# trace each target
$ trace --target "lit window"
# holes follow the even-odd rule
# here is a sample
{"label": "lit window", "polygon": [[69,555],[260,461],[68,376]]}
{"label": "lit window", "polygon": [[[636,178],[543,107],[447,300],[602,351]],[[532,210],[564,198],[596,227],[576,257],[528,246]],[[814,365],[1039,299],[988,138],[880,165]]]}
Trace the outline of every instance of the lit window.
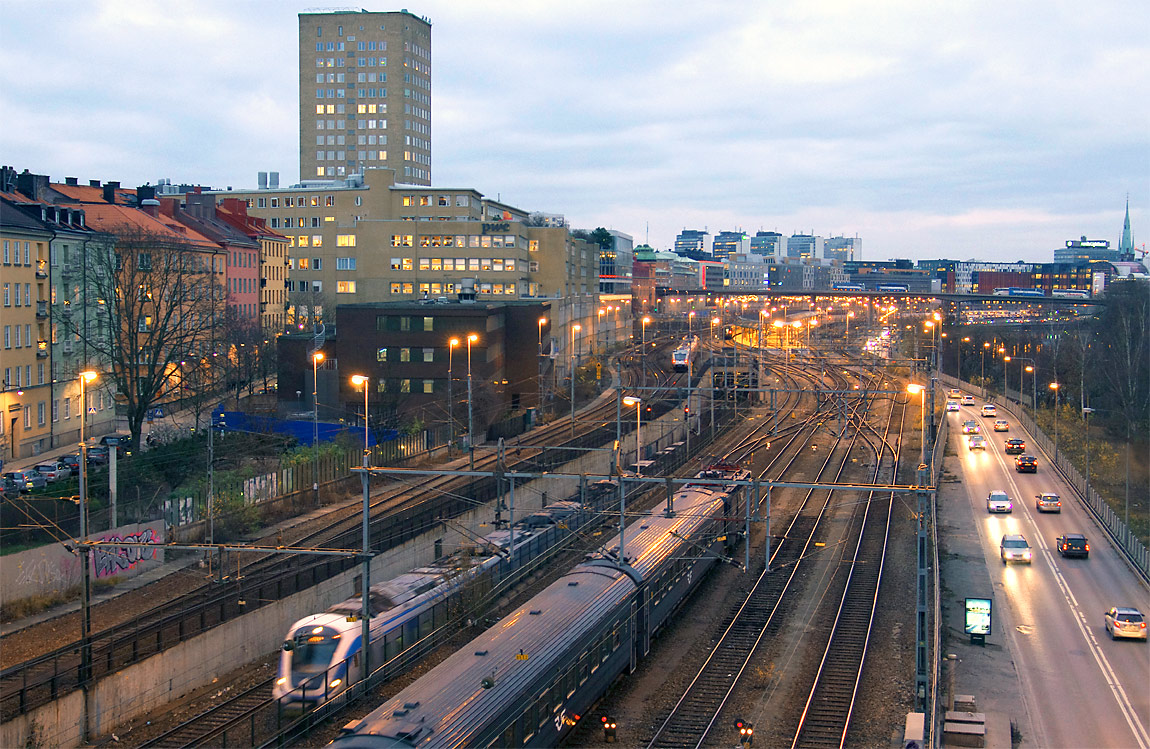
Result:
{"label": "lit window", "polygon": [[425,379],[423,382],[423,393],[433,393],[433,386],[434,380],[429,379]]}
{"label": "lit window", "polygon": [[336,289],[337,293],[342,293],[346,294],[351,293],[356,293],[356,281],[337,281],[337,287]]}
{"label": "lit window", "polygon": [[410,348],[400,348],[400,362],[410,362]]}
{"label": "lit window", "polygon": [[410,379],[401,379],[400,382],[400,393],[410,393]]}

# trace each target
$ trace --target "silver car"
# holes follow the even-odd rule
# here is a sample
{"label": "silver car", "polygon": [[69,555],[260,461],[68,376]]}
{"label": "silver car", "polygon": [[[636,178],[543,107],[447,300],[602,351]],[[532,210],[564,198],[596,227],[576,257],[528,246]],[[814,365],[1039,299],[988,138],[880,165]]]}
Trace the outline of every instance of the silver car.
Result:
{"label": "silver car", "polygon": [[1145,618],[1137,609],[1125,607],[1112,607],[1104,613],[1104,620],[1105,628],[1110,635],[1111,639],[1118,639],[1119,637],[1147,640],[1147,627]]}
{"label": "silver car", "polygon": [[1002,536],[1000,543],[1000,557],[1004,565],[1013,561],[1029,564],[1032,562],[1032,551],[1030,546],[1023,535],[1019,534],[1006,534]]}
{"label": "silver car", "polygon": [[52,483],[67,479],[71,476],[72,472],[70,468],[62,462],[58,461],[51,461],[36,465],[35,470],[43,476],[48,482]]}
{"label": "silver car", "polygon": [[1008,514],[1012,513],[1012,503],[1006,491],[996,490],[989,493],[987,499],[987,511],[990,513],[1003,513]]}

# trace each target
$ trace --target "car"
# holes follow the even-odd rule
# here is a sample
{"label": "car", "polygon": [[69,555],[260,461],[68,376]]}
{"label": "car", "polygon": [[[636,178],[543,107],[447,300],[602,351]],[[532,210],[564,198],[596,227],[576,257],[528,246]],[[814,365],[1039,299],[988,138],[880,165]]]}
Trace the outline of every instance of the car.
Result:
{"label": "car", "polygon": [[962,429],[962,434],[967,435],[978,434],[982,431],[977,421],[973,420],[968,420],[964,422]]}
{"label": "car", "polygon": [[1007,454],[1016,454],[1020,455],[1025,452],[1026,444],[1024,440],[1016,438],[1005,440],[1004,445],[1004,452]]}
{"label": "car", "polygon": [[36,471],[32,470],[21,470],[3,473],[3,478],[6,485],[21,492],[28,492],[39,488],[43,488],[47,486],[47,480],[43,475]]}
{"label": "car", "polygon": [[961,398],[961,403],[963,406],[970,405],[972,406],[975,405],[975,398],[971,395],[963,395]]}
{"label": "car", "polygon": [[1088,558],[1090,547],[1085,535],[1079,533],[1066,533],[1056,538],[1056,547],[1062,557],[1079,557]]}
{"label": "car", "polygon": [[1008,514],[1012,513],[1012,503],[1007,492],[1000,490],[990,491],[987,498],[987,511],[990,513],[1004,513]]}
{"label": "car", "polygon": [[65,464],[71,470],[73,474],[79,474],[80,458],[79,454],[65,454],[56,459]]}
{"label": "car", "polygon": [[960,406],[957,400],[947,400],[945,408],[947,412],[956,412],[960,411]]}
{"label": "car", "polygon": [[969,450],[985,450],[987,445],[986,438],[981,435],[972,435],[969,440],[968,445]]}
{"label": "car", "polygon": [[1018,473],[1022,473],[1026,472],[1033,473],[1037,473],[1038,463],[1037,458],[1031,455],[1023,454],[1015,458],[1015,468]]}
{"label": "car", "polygon": [[38,464],[34,468],[39,473],[44,476],[47,481],[51,483],[68,479],[72,474],[71,469],[63,463],[57,460],[53,460]]}
{"label": "car", "polygon": [[1001,537],[1000,546],[1000,557],[1004,565],[1012,561],[1016,561],[1030,564],[1032,561],[1032,551],[1030,546],[1023,535],[1019,534],[1005,534]]}
{"label": "car", "polygon": [[117,450],[117,456],[120,457],[131,454],[128,448],[130,444],[130,435],[124,434],[107,434],[100,438],[99,445],[107,447],[115,446]]}
{"label": "car", "polygon": [[1059,495],[1051,492],[1044,492],[1036,496],[1035,508],[1039,512],[1047,512],[1060,513],[1061,504]]}
{"label": "car", "polygon": [[981,409],[981,415],[984,417],[993,417],[997,415],[997,410],[995,405],[991,404],[984,404]]}
{"label": "car", "polygon": [[1009,421],[1005,419],[996,419],[993,425],[993,430],[996,432],[1009,432]]}
{"label": "car", "polygon": [[109,448],[105,446],[97,446],[88,447],[87,454],[87,460],[89,465],[106,465],[109,461]]}
{"label": "car", "polygon": [[1146,640],[1147,636],[1146,622],[1144,617],[1137,609],[1131,608],[1114,606],[1104,613],[1105,628],[1113,640],[1122,637]]}

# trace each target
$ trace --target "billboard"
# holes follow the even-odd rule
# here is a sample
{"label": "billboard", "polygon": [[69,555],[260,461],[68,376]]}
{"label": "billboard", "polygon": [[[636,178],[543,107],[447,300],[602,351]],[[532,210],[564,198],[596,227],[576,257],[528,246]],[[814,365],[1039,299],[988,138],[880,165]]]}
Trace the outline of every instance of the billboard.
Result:
{"label": "billboard", "polygon": [[964,631],[967,635],[984,637],[990,633],[992,622],[992,600],[988,598],[965,598],[965,604]]}

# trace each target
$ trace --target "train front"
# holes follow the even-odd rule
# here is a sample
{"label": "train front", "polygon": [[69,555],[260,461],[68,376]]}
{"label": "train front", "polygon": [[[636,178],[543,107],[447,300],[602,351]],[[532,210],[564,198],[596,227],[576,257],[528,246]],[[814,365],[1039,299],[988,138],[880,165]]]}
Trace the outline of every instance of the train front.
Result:
{"label": "train front", "polygon": [[358,678],[358,673],[348,673],[358,666],[362,625],[359,621],[349,622],[347,617],[340,614],[324,613],[310,616],[298,621],[289,631],[282,646],[277,676],[273,688],[273,697],[280,700],[282,708],[309,709],[340,693]]}

